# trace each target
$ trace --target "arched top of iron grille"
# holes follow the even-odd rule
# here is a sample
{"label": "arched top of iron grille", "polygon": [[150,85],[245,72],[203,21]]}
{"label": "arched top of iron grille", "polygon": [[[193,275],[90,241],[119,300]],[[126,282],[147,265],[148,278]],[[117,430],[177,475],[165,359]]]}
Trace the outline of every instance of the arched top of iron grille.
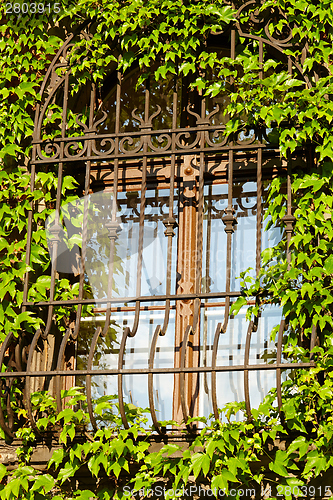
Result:
{"label": "arched top of iron grille", "polygon": [[[134,67],[122,75],[116,71],[116,63],[111,68],[109,74],[98,88],[89,81],[74,96],[70,90],[75,82],[69,61],[71,52],[75,46],[76,41],[83,37],[89,40],[89,33],[81,32],[69,37],[53,59],[40,90],[41,103],[37,105],[35,122],[33,163],[57,163],[63,161],[91,160],[96,161],[127,157],[135,158],[141,154],[143,145],[141,138],[149,131],[154,131],[155,139],[148,146],[148,152],[151,156],[190,151],[217,151],[225,146],[223,139],[226,119],[224,113],[227,102],[221,97],[207,99],[204,111],[194,91],[182,96],[181,79],[172,75],[158,82],[159,89],[154,93],[152,80],[146,88],[136,88],[138,76],[133,75]],[[306,42],[302,46],[292,36],[292,28],[280,10],[270,8],[262,10],[255,0],[243,4],[238,10],[235,23],[223,32],[211,33],[206,42],[206,48],[226,54],[232,59],[236,58],[239,41],[244,45],[255,44],[260,63],[263,67],[266,57],[276,59],[291,74],[298,74],[307,86],[311,86],[309,79],[302,74],[302,63],[307,51]],[[169,88],[168,102],[157,99],[163,85]],[[207,140],[204,145],[194,137],[199,129],[206,132]],[[126,82],[130,89],[131,109],[125,109]],[[271,28],[279,20],[283,21],[281,30],[275,33]],[[149,87],[150,93],[148,106],[144,94]],[[175,90],[178,101],[173,103]],[[298,55],[292,56],[293,48]],[[89,151],[88,144],[90,140],[92,145]],[[113,113],[112,127],[110,118]],[[126,132],[131,132],[130,138]]]}

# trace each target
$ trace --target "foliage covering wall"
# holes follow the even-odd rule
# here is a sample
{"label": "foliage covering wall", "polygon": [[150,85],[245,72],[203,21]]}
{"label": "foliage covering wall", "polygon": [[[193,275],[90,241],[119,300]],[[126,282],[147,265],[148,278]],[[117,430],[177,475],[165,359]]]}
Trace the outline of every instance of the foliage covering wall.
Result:
{"label": "foliage covering wall", "polygon": [[[259,62],[248,49],[238,52],[235,61],[204,49],[209,32],[222,30],[234,22],[235,8],[216,0],[162,0],[106,1],[81,0],[48,5],[44,13],[34,13],[30,3],[28,14],[13,4],[12,13],[6,13],[9,4],[1,4],[0,41],[0,159],[1,163],[0,246],[0,318],[1,340],[11,331],[19,334],[22,328],[33,331],[41,324],[41,319],[20,311],[25,269],[25,227],[31,201],[44,200],[47,208],[54,179],[51,174],[38,177],[40,190],[31,194],[28,162],[33,126],[34,107],[39,98],[38,91],[49,62],[67,35],[84,23],[90,23],[91,40],[79,43],[71,61],[80,87],[88,78],[102,80],[110,65],[117,64],[124,71],[136,60],[146,74],[158,56],[163,62],[151,77],[162,80],[169,72],[183,75],[196,74],[194,85],[211,97],[228,90],[230,99],[227,133],[232,133],[245,123],[278,126],[281,155],[287,158],[300,146],[313,151],[313,168],[305,173],[293,173],[292,184],[295,224],[291,244],[293,249],[291,267],[288,271],[284,248],[279,246],[264,253],[261,275],[256,282],[244,281],[244,297],[233,307],[236,312],[247,297],[257,297],[257,305],[251,311],[255,316],[268,300],[280,304],[289,326],[286,347],[290,356],[306,359],[306,340],[315,324],[321,343],[314,350],[318,368],[302,372],[284,384],[282,420],[274,405],[274,390],[257,411],[253,410],[252,420],[207,425],[192,445],[192,450],[177,456],[177,445],[167,445],[159,452],[149,454],[145,436],[138,437],[143,417],[139,410],[127,408],[134,423],[131,431],[122,430],[114,401],[101,401],[100,413],[109,411],[110,425],[87,440],[82,430],[86,417],[83,410],[75,413],[69,407],[56,417],[52,398],[35,394],[34,404],[49,415],[38,424],[47,429],[58,428],[61,446],[49,462],[49,474],[40,473],[29,466],[29,459],[34,443],[34,434],[27,424],[17,432],[24,445],[18,450],[19,466],[12,472],[1,466],[1,498],[103,498],[122,497],[124,484],[130,484],[137,489],[150,487],[159,478],[164,478],[168,487],[180,490],[192,481],[219,489],[232,498],[230,491],[254,485],[257,489],[268,480],[270,485],[282,485],[281,497],[290,498],[293,492],[310,496],[309,486],[314,478],[329,478],[333,467],[332,449],[333,441],[332,380],[333,346],[332,321],[333,299],[332,281],[333,269],[332,188],[333,146],[332,123],[333,115],[331,66],[333,53],[333,12],[330,0],[264,1],[260,10],[281,8],[293,29],[294,38],[308,48],[302,68],[311,88],[300,78],[290,78],[287,72],[269,72],[275,61],[267,61],[265,71],[270,75],[261,81],[259,77]],[[49,213],[46,208],[37,215],[39,225],[33,237],[32,266],[39,269],[40,279],[33,293],[43,296],[48,260],[43,223]],[[276,179],[271,183],[268,214],[276,224],[285,214],[286,198],[278,194],[283,179]],[[94,487],[77,489],[70,479],[87,468],[94,479]],[[59,283],[57,294],[67,298],[75,292],[65,283]],[[273,444],[276,436],[287,438],[287,449],[279,449]],[[206,80],[203,73],[210,67],[219,77],[217,81]],[[225,411],[228,418],[241,408],[231,404]],[[84,398],[74,390],[67,397]],[[227,87],[230,76],[235,80],[233,88]],[[74,186],[68,178],[67,187],[70,194]],[[290,52],[296,58],[300,56],[296,47]],[[273,29],[283,30],[283,23]],[[254,34],[261,35],[259,26]]]}

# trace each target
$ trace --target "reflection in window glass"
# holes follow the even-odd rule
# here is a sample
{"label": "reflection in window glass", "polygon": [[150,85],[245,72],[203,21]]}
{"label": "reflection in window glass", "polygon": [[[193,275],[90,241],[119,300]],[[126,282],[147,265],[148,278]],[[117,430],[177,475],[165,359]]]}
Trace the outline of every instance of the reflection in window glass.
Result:
{"label": "reflection in window glass", "polygon": [[[226,277],[227,236],[224,230],[223,215],[227,206],[228,188],[227,184],[216,184],[205,187],[205,201],[203,255],[203,292],[218,292],[225,291]],[[255,277],[256,258],[257,192],[256,182],[235,183],[233,190],[233,206],[237,220],[232,237],[231,268],[231,291],[238,291],[240,287],[239,279],[240,273],[251,267],[248,275]],[[268,231],[262,231],[262,250],[277,244],[281,237],[280,228],[272,228]],[[266,190],[263,194],[263,202],[265,202]],[[268,221],[264,221],[265,228]]]}
{"label": "reflection in window glass", "polygon": [[[156,326],[164,322],[164,310],[144,311],[140,315],[140,321],[137,333],[134,338],[128,338],[125,352],[123,369],[136,369],[147,368],[150,346]],[[112,314],[113,320],[107,336],[99,340],[94,356],[93,369],[116,369],[118,365],[119,346],[124,328],[133,324],[134,318],[134,311],[127,311]],[[173,374],[156,374],[154,378],[154,397],[156,413],[159,420],[168,420],[172,419]],[[123,377],[123,387],[124,401],[143,408],[148,407],[148,376],[144,374],[130,374]],[[170,313],[170,319],[168,333],[163,337],[159,337],[154,364],[155,368],[172,368],[174,363],[174,337],[172,333],[174,331],[175,313],[173,309]],[[117,376],[105,375],[101,376],[92,376],[92,398],[96,399],[105,395],[112,395],[118,393]],[[83,330],[91,337],[97,326],[102,325],[105,320],[105,315],[98,318],[83,318]],[[81,369],[86,368],[89,354],[88,346],[81,338],[79,341],[77,362]],[[78,385],[85,386],[85,379],[77,380]]]}

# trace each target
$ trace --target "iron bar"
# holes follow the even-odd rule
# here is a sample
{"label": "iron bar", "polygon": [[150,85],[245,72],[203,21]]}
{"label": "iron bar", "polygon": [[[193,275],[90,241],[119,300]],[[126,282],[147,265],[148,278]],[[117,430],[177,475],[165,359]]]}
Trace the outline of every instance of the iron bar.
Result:
{"label": "iron bar", "polygon": [[[160,434],[162,434],[161,428],[158,422],[155,409],[154,400],[153,372],[148,372],[148,392],[149,404],[150,412],[154,427],[156,431]],[[148,369],[152,370],[154,366],[154,361],[156,350],[157,341],[159,336],[163,335],[163,333],[160,326],[158,325],[155,330],[151,344],[148,365]]]}
{"label": "iron bar", "polygon": [[[210,277],[210,269],[211,247],[211,219],[212,205],[211,201],[212,197],[212,187],[213,186],[209,185],[208,199],[207,214],[207,221],[206,244],[206,258],[205,281],[205,291],[210,291],[211,278]],[[207,339],[208,331],[207,318],[204,314],[203,337],[203,366],[207,366]],[[207,395],[209,393],[207,377],[207,374],[204,374],[204,390]],[[208,300],[205,299],[204,307],[207,307]]]}
{"label": "iron bar", "polygon": [[[228,296],[236,298],[243,294],[240,291],[236,292],[199,293],[176,295],[164,295],[132,297],[115,297],[111,300],[113,304],[137,302],[163,302],[167,299],[172,300],[188,300],[198,298],[204,299],[205,298],[223,298]],[[107,303],[107,299],[99,299],[83,299],[82,300],[74,299],[54,301],[27,302],[25,305],[38,307],[52,305],[58,305],[60,306],[81,304],[103,304]]]}
{"label": "iron bar", "polygon": [[[213,147],[180,149],[175,149],[155,151],[147,151],[145,154],[146,159],[159,157],[163,158],[172,155],[183,156],[203,153],[208,154],[227,152],[231,150],[243,152],[246,151],[255,151],[259,148],[266,149],[271,149],[265,144],[242,144],[244,145],[222,146],[219,149],[217,146]],[[66,156],[41,160],[36,159],[35,164],[48,164],[52,163],[54,164],[66,162],[81,162],[89,160],[95,162],[104,162],[108,160],[118,159],[123,161],[129,159],[142,159],[143,153],[139,152],[132,153],[130,150],[125,154],[113,154],[101,156],[93,155],[72,156],[66,157]],[[278,153],[280,152],[276,149],[273,149]]]}
{"label": "iron bar", "polygon": [[[85,180],[84,191],[85,195],[84,198],[83,215],[82,238],[82,244],[80,266],[79,291],[78,295],[78,299],[82,301],[84,291],[85,269],[87,238],[88,215],[89,199],[90,174],[91,170],[91,162],[87,160],[86,165]],[[72,338],[77,339],[79,332],[82,310],[82,302],[78,306],[74,330],[72,333]],[[93,119],[93,104],[95,100],[96,90],[94,84],[91,89],[90,98],[90,106],[89,127],[92,127]],[[91,143],[89,140],[88,147],[88,154],[91,149]]]}
{"label": "iron bar", "polygon": [[[0,374],[0,378],[39,377],[68,376],[82,376],[89,375],[93,376],[110,375],[149,374],[149,373],[156,374],[171,373],[169,374],[180,373],[197,373],[212,372],[212,366],[202,367],[185,367],[183,368],[147,368],[119,369],[87,370],[74,370],[68,371],[62,370],[46,371],[30,372],[26,371],[22,372],[3,372]],[[213,368],[217,372],[235,372],[247,370],[251,371],[260,370],[272,370],[283,369],[281,370],[309,368],[316,366],[315,362],[311,362],[279,363],[250,365],[232,365],[228,366],[218,365]]]}
{"label": "iron bar", "polygon": [[[1,388],[1,394],[2,398],[5,398],[6,404],[6,408],[8,416],[8,422],[6,422],[4,414],[2,405],[0,403],[0,423],[1,427],[5,433],[8,437],[12,438],[14,437],[13,428],[14,420],[13,415],[13,411],[10,404],[11,396],[10,392],[11,384],[9,388],[6,384],[7,392],[6,396]],[[5,339],[1,346],[0,353],[0,362],[2,367],[5,354],[12,341],[14,340],[14,336],[11,332]],[[8,363],[7,370],[10,366],[10,363]]]}
{"label": "iron bar", "polygon": [[88,374],[86,376],[86,391],[88,411],[90,419],[91,424],[94,430],[97,431],[97,427],[96,422],[94,415],[92,403],[91,384],[91,375],[93,359],[95,351],[96,346],[99,338],[102,331],[101,327],[98,327],[95,332],[91,345],[89,352],[89,354],[87,366],[87,370]]}
{"label": "iron bar", "polygon": [[[173,128],[165,129],[157,129],[152,131],[150,127],[146,131],[142,126],[142,130],[138,131],[124,132],[114,133],[98,134],[95,132],[90,132],[86,135],[59,138],[61,137],[56,137],[51,140],[33,139],[32,144],[37,145],[55,144],[64,142],[74,142],[91,141],[91,139],[98,140],[119,138],[120,139],[131,137],[155,136],[169,134],[176,134],[195,133],[197,134],[202,131],[212,132],[225,130],[225,126],[217,125],[206,125],[204,124],[199,127],[180,127],[174,126]],[[186,147],[184,146],[179,149],[181,155]],[[53,162],[52,157],[47,161]],[[262,147],[268,147],[264,144],[261,144]],[[215,149],[219,149],[218,144]]]}
{"label": "iron bar", "polygon": [[[30,206],[30,210],[28,214],[27,235],[26,252],[26,256],[25,261],[27,268],[30,264],[31,254],[32,232],[33,213],[34,209],[34,203],[32,199]],[[27,270],[24,277],[23,298],[22,312],[26,312],[26,307],[25,303],[27,302],[29,286],[29,270]],[[35,159],[35,145],[33,148],[33,152],[31,170],[30,189],[32,193],[34,191],[35,177],[36,173],[35,170],[35,165],[33,162]]]}
{"label": "iron bar", "polygon": [[[280,324],[278,335],[277,348],[277,364],[281,364],[282,350],[283,335],[285,328],[285,320],[283,319]],[[278,407],[281,415],[282,400],[281,387],[281,368],[277,366],[276,375],[277,393],[277,397]]]}
{"label": "iron bar", "polygon": [[[193,425],[187,423],[189,416],[189,411],[188,406],[186,400],[188,396],[185,383],[185,373],[187,373],[186,367],[186,355],[189,336],[194,334],[191,324],[186,328],[183,339],[183,343],[181,352],[181,356],[179,372],[172,372],[175,373],[179,373],[181,374],[179,379],[180,383],[180,393],[181,407],[184,421],[188,430],[191,432],[193,431]],[[194,370],[188,373],[198,373]]]}
{"label": "iron bar", "polygon": [[[40,338],[42,339],[42,332],[39,328],[34,335],[33,339],[30,346],[29,353],[26,370],[26,379],[24,401],[28,417],[30,422],[33,429],[37,435],[41,434],[36,424],[34,416],[32,411],[31,394],[31,383],[30,378],[31,370],[31,366],[35,349]],[[48,376],[51,374],[48,372]]]}
{"label": "iron bar", "polygon": [[[203,151],[200,155],[199,186],[198,191],[197,226],[196,249],[196,253],[195,257],[196,261],[195,278],[195,293],[200,293],[202,280],[202,264],[203,242],[203,223],[204,201],[204,167],[205,161]],[[201,302],[200,298],[195,298],[194,304],[193,331],[195,332],[199,329],[200,309]],[[205,99],[201,96],[201,117],[204,121],[206,113]],[[202,147],[205,140],[205,136],[204,132],[201,132],[200,142]]]}
{"label": "iron bar", "polygon": [[[136,295],[140,297],[141,291],[142,272],[143,260],[143,245],[144,231],[145,209],[146,198],[147,180],[147,159],[146,155],[147,151],[147,136],[143,136],[144,143],[143,146],[143,154],[142,175],[140,195],[140,206],[139,229],[138,255],[136,285]],[[149,81],[146,86],[145,93],[144,130],[148,129],[150,124],[149,117]],[[133,325],[130,336],[134,336],[138,330],[140,311],[140,302],[138,299],[136,302],[135,316]]]}
{"label": "iron bar", "polygon": [[[57,411],[58,415],[62,410],[61,389],[61,378],[58,373],[62,370],[64,364],[64,360],[65,350],[67,346],[69,340],[72,335],[71,329],[68,328],[63,336],[62,341],[60,345],[58,357],[57,362],[55,385]],[[73,376],[71,372],[66,371],[67,375]],[[29,353],[30,356],[30,350]],[[50,372],[53,373],[55,372]]]}
{"label": "iron bar", "polygon": [[[109,255],[108,278],[107,303],[106,319],[104,327],[101,333],[105,337],[109,328],[111,316],[111,301],[113,285],[114,267],[115,242],[118,236],[117,235],[118,229],[120,228],[116,220],[117,212],[118,181],[118,170],[119,164],[118,159],[115,159],[114,166],[113,192],[111,216],[111,224],[107,222],[107,227],[109,232],[110,246]],[[121,88],[121,73],[117,71],[117,102],[120,102]],[[120,126],[120,106],[117,106],[116,113],[116,118],[115,131],[118,135]],[[116,137],[116,144],[120,140]]]}
{"label": "iron bar", "polygon": [[[122,367],[124,364],[124,357],[127,337],[131,334],[130,328],[126,327],[124,330],[119,351],[118,360],[118,370],[114,372],[118,375],[118,393],[119,409],[121,416],[122,422],[126,430],[129,426],[128,421],[126,415],[123,396],[123,376],[124,372],[129,374],[128,370],[123,371]],[[141,374],[141,371],[137,372]]]}
{"label": "iron bar", "polygon": [[[173,244],[174,228],[178,225],[174,216],[174,201],[175,179],[175,156],[173,153],[171,156],[170,178],[169,201],[169,217],[164,223],[166,230],[164,234],[168,237],[167,256],[167,265],[166,288],[166,296],[169,296],[171,292],[172,266],[172,246]],[[176,129],[177,123],[177,100],[178,98],[177,89],[178,91],[176,78],[174,82],[173,103],[173,110],[172,123],[173,129]],[[162,330],[163,334],[165,334],[168,326],[170,313],[170,299],[166,299],[165,304],[165,315]],[[175,134],[172,132],[172,147],[175,148]]]}
{"label": "iron bar", "polygon": [[251,414],[250,395],[249,390],[249,375],[247,365],[248,367],[249,361],[249,355],[251,340],[252,333],[254,325],[254,321],[250,321],[249,326],[247,331],[245,347],[244,364],[244,386],[245,404],[246,412],[249,419],[251,419],[252,415]]}
{"label": "iron bar", "polygon": [[[317,338],[317,329],[316,325],[313,324],[312,327],[310,342],[310,351],[312,351],[315,346]],[[310,356],[310,360],[311,362],[313,358],[313,354],[311,354]]]}

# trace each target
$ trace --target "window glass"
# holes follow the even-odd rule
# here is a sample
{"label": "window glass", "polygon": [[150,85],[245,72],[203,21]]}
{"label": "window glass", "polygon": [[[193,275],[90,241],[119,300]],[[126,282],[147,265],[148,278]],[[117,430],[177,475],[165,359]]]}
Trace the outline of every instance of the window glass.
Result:
{"label": "window glass", "polygon": [[[127,339],[123,369],[138,369],[147,368],[152,339],[156,327],[163,324],[165,315],[165,301],[153,302],[153,296],[166,294],[167,239],[163,222],[168,215],[169,189],[147,189],[146,195],[141,296],[152,296],[151,301],[141,305],[139,326],[135,337]],[[106,338],[100,338],[95,351],[93,367],[97,369],[117,369],[119,348],[124,328],[133,326],[135,315],[135,303],[126,303],[126,297],[135,299],[137,282],[140,203],[140,191],[118,192],[118,206],[117,219],[121,225],[115,251],[117,265],[114,277],[113,298],[124,298],[124,302],[118,303],[112,314],[112,323]],[[226,290],[226,267],[227,237],[222,219],[227,203],[228,187],[226,183],[205,185],[204,193],[202,292],[215,294]],[[233,206],[238,223],[232,238],[232,259],[231,291],[240,289],[238,275],[247,268],[252,267],[250,275],[254,276],[256,263],[257,199],[257,186],[255,181],[235,182],[233,189]],[[225,367],[240,366],[244,364],[246,334],[249,321],[245,319],[246,307],[234,318],[230,318],[226,332],[220,336],[216,365]],[[267,306],[260,319],[258,329],[252,336],[250,350],[250,364],[272,363],[275,359],[276,346],[270,339],[270,331],[281,321],[281,309],[276,306]],[[211,366],[214,337],[217,324],[224,321],[225,305],[224,299],[207,299],[202,302],[200,324],[200,366]],[[169,420],[173,418],[173,403],[175,378],[173,374],[154,374],[154,402],[158,420]],[[244,376],[242,370],[217,372],[217,397],[219,408],[231,401],[244,401]],[[167,333],[158,339],[154,363],[154,368],[174,368],[175,362],[176,304],[172,301]],[[141,407],[148,407],[148,374],[135,374],[123,375],[123,392],[125,401]],[[249,383],[251,403],[256,407],[275,383],[275,370],[250,371]],[[102,306],[96,317],[83,319],[82,327],[87,333],[78,344],[78,367],[86,367],[89,351],[89,341],[98,325],[103,326],[105,319]],[[207,416],[212,412],[211,373],[201,373],[199,383],[199,414]],[[117,376],[107,375],[97,376],[93,377],[93,398],[108,394],[116,394],[118,390]],[[176,293],[177,267],[177,244],[178,232],[176,228],[173,240],[172,263],[172,293]],[[266,248],[281,238],[279,229],[272,228],[262,234],[262,248]],[[108,250],[103,257],[97,260],[101,270],[100,275],[107,275],[108,263]],[[106,298],[106,286],[94,287],[97,298]],[[98,253],[98,236],[97,231],[89,244]],[[106,231],[103,238],[106,248],[111,245]],[[177,191],[174,203],[174,214],[177,219]],[[266,188],[261,202],[266,203]],[[105,227],[104,217],[99,227]],[[84,379],[80,379],[78,383],[85,384]]]}

